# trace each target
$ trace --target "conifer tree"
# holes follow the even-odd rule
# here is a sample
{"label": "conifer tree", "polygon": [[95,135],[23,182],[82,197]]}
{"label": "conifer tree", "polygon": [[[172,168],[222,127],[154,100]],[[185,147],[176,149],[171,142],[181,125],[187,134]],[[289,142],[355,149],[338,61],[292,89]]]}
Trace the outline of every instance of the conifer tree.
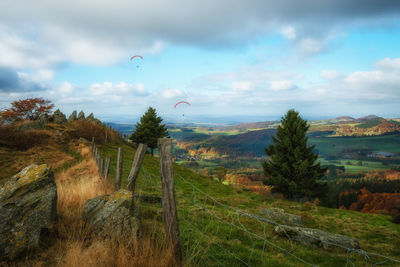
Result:
{"label": "conifer tree", "polygon": [[164,124],[161,124],[162,118],[157,116],[156,110],[151,107],[149,107],[145,114],[140,118],[140,122],[137,123],[135,132],[131,135],[130,139],[136,143],[142,143],[146,144],[151,149],[151,153],[153,156],[153,151],[157,146],[157,142],[158,138],[169,137],[167,130]]}
{"label": "conifer tree", "polygon": [[306,133],[309,128],[307,121],[302,119],[295,110],[289,110],[285,116],[281,118],[281,125],[277,128],[276,137],[272,138],[274,143],[264,150],[269,158],[263,162],[263,166],[265,177],[264,184],[272,186],[272,191],[282,193],[286,198],[290,199],[322,197],[325,198],[327,190],[327,184],[317,181],[324,176],[326,169],[321,167],[319,162],[317,162],[318,156],[313,150],[315,146],[308,146]]}

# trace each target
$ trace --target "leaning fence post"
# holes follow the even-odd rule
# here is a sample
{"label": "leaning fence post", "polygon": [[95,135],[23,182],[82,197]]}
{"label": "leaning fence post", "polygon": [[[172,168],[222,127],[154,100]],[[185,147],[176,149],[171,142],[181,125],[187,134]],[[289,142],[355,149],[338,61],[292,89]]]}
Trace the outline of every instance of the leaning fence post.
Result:
{"label": "leaning fence post", "polygon": [[108,175],[110,162],[110,157],[106,157],[105,162],[103,177],[106,181]]}
{"label": "leaning fence post", "polygon": [[127,180],[128,180],[127,189],[134,193],[136,181],[140,170],[140,168],[148,145],[140,143],[136,151],[134,159],[130,173]]}
{"label": "leaning fence post", "polygon": [[175,259],[178,266],[182,266],[182,253],[181,248],[177,214],[175,198],[174,181],[172,161],[172,140],[169,138],[159,138],[158,141],[159,157],[160,167],[160,171],[162,186],[162,200],[163,210],[164,224],[166,235],[167,240],[171,243]]}
{"label": "leaning fence post", "polygon": [[118,150],[117,164],[116,169],[116,175],[115,186],[115,190],[119,190],[121,185],[122,166],[123,158],[123,151],[121,147],[119,147]]}

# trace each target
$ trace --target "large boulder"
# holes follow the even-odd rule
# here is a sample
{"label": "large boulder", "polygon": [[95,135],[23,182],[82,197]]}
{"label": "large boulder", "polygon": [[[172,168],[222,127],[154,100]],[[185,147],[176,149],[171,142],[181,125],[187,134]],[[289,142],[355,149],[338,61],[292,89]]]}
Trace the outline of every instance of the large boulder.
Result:
{"label": "large boulder", "polygon": [[62,124],[67,122],[67,120],[65,114],[63,114],[58,108],[53,114],[53,122],[58,124]]}
{"label": "large boulder", "polygon": [[87,117],[86,119],[91,121],[95,120],[94,114],[92,113],[90,113]]}
{"label": "large boulder", "polygon": [[278,235],[289,238],[304,244],[311,244],[319,246],[325,249],[332,247],[340,247],[348,249],[361,249],[358,240],[350,237],[338,234],[334,234],[317,229],[297,227],[280,226],[276,226],[275,231]]}
{"label": "large boulder", "polygon": [[40,123],[42,123],[44,125],[48,123],[49,121],[49,117],[47,113],[44,113],[40,115],[39,118]]}
{"label": "large boulder", "polygon": [[265,217],[274,221],[277,221],[283,224],[293,225],[297,226],[301,226],[302,225],[301,216],[288,213],[283,210],[284,209],[269,207],[271,208],[266,208],[261,210],[261,214],[262,212]]}
{"label": "large boulder", "polygon": [[135,213],[131,207],[131,192],[123,189],[110,194],[97,197],[89,200],[85,203],[83,215],[82,216],[86,224],[93,229],[96,234],[105,237],[115,237],[119,238],[122,237],[130,239],[130,238],[134,238],[138,235],[139,227],[139,222],[136,211]]}
{"label": "large boulder", "polygon": [[10,179],[0,190],[0,259],[13,259],[22,253],[26,251],[38,248],[46,233],[57,218],[57,190],[53,173],[45,164],[41,165],[32,164]]}
{"label": "large boulder", "polygon": [[77,118],[79,120],[84,120],[85,119],[85,115],[83,111],[80,111]]}
{"label": "large boulder", "polygon": [[76,120],[77,120],[77,112],[75,109],[71,114],[68,119],[68,122],[72,122]]}

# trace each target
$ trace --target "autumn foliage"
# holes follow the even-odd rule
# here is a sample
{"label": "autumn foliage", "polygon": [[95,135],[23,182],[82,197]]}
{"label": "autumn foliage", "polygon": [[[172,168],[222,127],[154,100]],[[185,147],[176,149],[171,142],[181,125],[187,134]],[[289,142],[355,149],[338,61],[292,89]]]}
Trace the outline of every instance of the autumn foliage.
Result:
{"label": "autumn foliage", "polygon": [[[366,189],[364,187],[358,191],[342,192],[339,196],[343,203],[347,202],[348,208],[344,204],[339,208],[346,209],[368,213],[380,213],[389,214],[393,215],[399,212],[400,208],[400,193],[372,193]],[[344,201],[345,198],[347,201]]]}
{"label": "autumn foliage", "polygon": [[11,103],[12,107],[1,112],[1,116],[3,120],[7,121],[12,122],[19,120],[36,120],[43,114],[48,114],[54,106],[50,101],[40,98],[29,98],[21,100],[17,100]]}

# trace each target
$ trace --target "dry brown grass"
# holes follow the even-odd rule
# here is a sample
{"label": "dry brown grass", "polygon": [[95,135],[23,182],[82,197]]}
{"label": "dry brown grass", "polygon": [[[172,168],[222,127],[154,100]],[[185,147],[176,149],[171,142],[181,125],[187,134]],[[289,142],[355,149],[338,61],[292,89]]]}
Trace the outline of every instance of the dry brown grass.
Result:
{"label": "dry brown grass", "polygon": [[3,147],[0,148],[0,169],[2,170],[0,173],[0,185],[27,166],[34,163],[37,164],[46,164],[54,170],[60,167],[65,163],[71,162],[75,159],[72,156],[62,151],[60,145],[54,145],[36,146],[31,148],[25,151],[20,151]]}
{"label": "dry brown grass", "polygon": [[96,163],[92,157],[89,148],[81,144],[78,149],[84,159],[79,163],[64,171],[56,174],[56,180],[58,195],[57,207],[59,218],[50,237],[42,250],[30,254],[16,262],[6,263],[0,261],[0,266],[61,266],[65,267],[108,266],[174,266],[172,250],[167,248],[163,241],[150,224],[143,230],[141,239],[131,242],[124,240],[102,239],[94,235],[85,225],[81,218],[85,202],[91,198],[112,192],[112,185],[103,180],[98,174]]}
{"label": "dry brown grass", "polygon": [[80,217],[86,200],[94,197],[112,192],[112,185],[106,182],[99,176],[95,162],[91,156],[89,148],[82,145],[78,149],[85,159],[71,168],[57,175],[56,180],[58,192],[58,211],[60,220],[57,226],[58,235],[63,238],[57,242],[57,254],[62,256],[57,262],[57,266],[77,266],[81,267],[90,266],[173,266],[172,255],[171,250],[165,248],[162,241],[161,242],[153,235],[153,231],[144,231],[141,240],[130,244],[129,240],[104,240],[92,236],[90,231],[84,225]]}
{"label": "dry brown grass", "polygon": [[88,148],[81,145],[79,149],[84,158],[81,162],[66,170],[60,173],[56,176],[56,180],[58,195],[58,203],[57,207],[59,215],[63,218],[68,218],[79,217],[82,213],[85,202],[89,199],[102,195],[112,193],[112,186],[100,178],[95,161],[89,156],[90,152]]}

